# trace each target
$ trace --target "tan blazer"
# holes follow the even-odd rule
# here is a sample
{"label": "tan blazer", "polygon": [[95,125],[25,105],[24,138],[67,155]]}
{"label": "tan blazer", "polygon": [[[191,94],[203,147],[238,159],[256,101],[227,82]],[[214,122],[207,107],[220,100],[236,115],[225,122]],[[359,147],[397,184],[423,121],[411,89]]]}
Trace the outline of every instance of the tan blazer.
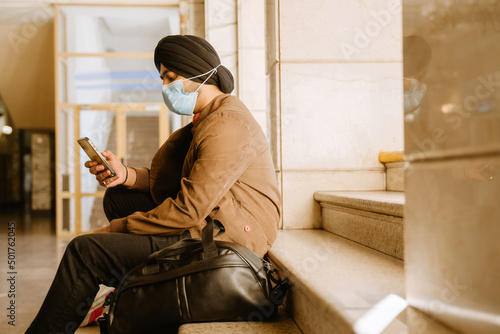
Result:
{"label": "tan blazer", "polygon": [[226,226],[226,232],[220,239],[234,242],[247,247],[262,256],[268,251],[275,239],[280,217],[280,197],[274,168],[269,147],[261,128],[246,107],[237,97],[225,94],[217,97],[203,110],[195,125],[190,124],[172,134],[158,151],[153,159],[150,169],[145,168],[135,169],[138,173],[137,183],[131,188],[150,192],[158,206],[153,210],[146,212],[137,212],[127,217],[127,229],[130,233],[164,235],[179,234],[188,229],[193,237],[200,237],[201,230],[206,225],[204,220],[206,216],[219,220]]}

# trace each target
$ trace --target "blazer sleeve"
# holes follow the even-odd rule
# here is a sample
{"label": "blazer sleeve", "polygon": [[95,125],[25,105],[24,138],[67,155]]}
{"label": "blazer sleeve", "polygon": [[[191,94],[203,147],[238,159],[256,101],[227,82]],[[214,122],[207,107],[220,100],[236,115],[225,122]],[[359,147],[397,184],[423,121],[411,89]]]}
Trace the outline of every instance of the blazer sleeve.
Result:
{"label": "blazer sleeve", "polygon": [[149,184],[150,176],[150,170],[147,168],[140,168],[130,167],[135,170],[136,174],[136,179],[135,184],[127,188],[134,190],[145,192],[149,191],[150,187],[150,182]]}
{"label": "blazer sleeve", "polygon": [[223,114],[205,120],[205,124],[194,137],[195,152],[197,157],[192,166],[187,177],[182,178],[180,190],[175,198],[167,198],[156,208],[147,212],[136,212],[126,218],[128,233],[139,234],[178,234],[189,228],[200,225],[250,165],[257,155],[251,131],[246,124],[229,114]]}

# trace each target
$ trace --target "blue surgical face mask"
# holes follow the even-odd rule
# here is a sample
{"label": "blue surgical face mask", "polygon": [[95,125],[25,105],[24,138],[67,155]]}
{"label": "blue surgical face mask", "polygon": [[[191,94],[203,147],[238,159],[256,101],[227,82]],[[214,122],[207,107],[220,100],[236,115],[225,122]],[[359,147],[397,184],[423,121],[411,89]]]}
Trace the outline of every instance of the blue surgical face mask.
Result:
{"label": "blue surgical face mask", "polygon": [[[211,70],[207,72],[200,75],[185,79],[181,80],[177,80],[170,83],[162,86],[162,94],[164,102],[169,110],[179,115],[189,116],[193,114],[194,109],[198,95],[198,91],[203,85],[217,70],[220,65]],[[197,88],[195,92],[185,92],[183,88],[183,81],[188,80],[207,75],[208,73],[209,75],[201,85]]]}

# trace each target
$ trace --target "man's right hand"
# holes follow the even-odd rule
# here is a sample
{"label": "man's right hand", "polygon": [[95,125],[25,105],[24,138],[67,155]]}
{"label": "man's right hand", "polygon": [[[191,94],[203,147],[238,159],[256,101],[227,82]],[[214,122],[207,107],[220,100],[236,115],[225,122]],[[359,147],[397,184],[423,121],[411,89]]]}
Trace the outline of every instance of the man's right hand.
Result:
{"label": "man's right hand", "polygon": [[122,184],[126,180],[127,172],[127,167],[123,166],[119,159],[109,150],[104,150],[102,154],[110,165],[114,170],[116,172],[116,176],[112,177],[110,171],[106,169],[104,165],[100,164],[96,161],[92,160],[85,162],[84,166],[88,168],[91,174],[95,175],[96,179],[100,185],[107,188]]}

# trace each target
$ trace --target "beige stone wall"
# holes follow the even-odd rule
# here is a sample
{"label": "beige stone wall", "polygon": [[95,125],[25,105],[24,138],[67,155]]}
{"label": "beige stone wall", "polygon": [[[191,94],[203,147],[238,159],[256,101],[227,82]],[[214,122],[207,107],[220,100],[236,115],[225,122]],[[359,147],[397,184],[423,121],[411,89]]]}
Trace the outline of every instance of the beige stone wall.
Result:
{"label": "beige stone wall", "polygon": [[271,138],[275,164],[278,168],[282,186],[284,228],[320,228],[320,209],[313,199],[313,192],[320,190],[384,190],[384,170],[377,157],[380,151],[400,150],[403,146],[403,138],[401,28],[401,1],[316,1],[312,2],[267,0],[266,5],[267,60],[266,65],[269,88],[269,101]]}
{"label": "beige stone wall", "polygon": [[[2,9],[0,24],[0,39],[2,43],[0,50],[0,91],[9,110],[15,127],[25,129],[55,129],[54,107],[54,78],[53,9],[48,5],[42,4],[39,6]],[[0,9],[2,5],[0,1]]]}

